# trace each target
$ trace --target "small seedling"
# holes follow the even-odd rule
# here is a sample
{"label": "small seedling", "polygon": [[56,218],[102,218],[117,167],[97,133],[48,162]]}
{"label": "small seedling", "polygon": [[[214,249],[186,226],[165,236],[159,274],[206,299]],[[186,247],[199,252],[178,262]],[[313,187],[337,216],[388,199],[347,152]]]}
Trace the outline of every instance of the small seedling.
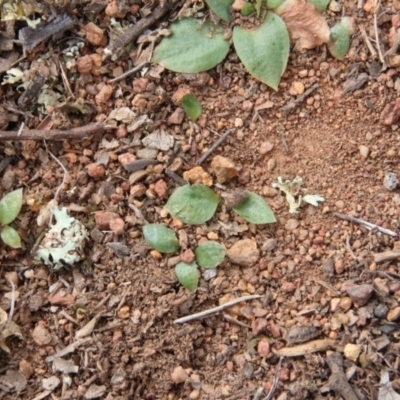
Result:
{"label": "small seedling", "polygon": [[21,247],[21,240],[19,235],[17,231],[8,225],[15,220],[18,215],[22,207],[22,203],[23,189],[18,189],[9,193],[2,198],[0,202],[0,219],[1,231],[0,236],[4,243],[11,247],[16,248]]}
{"label": "small seedling", "polygon": [[[255,14],[260,21],[251,29],[234,23],[233,29],[228,25],[233,19],[232,5],[235,0],[205,0],[212,13],[219,17],[222,21],[214,23],[207,19],[193,17],[185,17],[170,24],[172,35],[163,38],[155,50],[152,61],[160,64],[172,71],[183,73],[195,73],[209,70],[222,62],[229,52],[231,37],[235,49],[239,58],[249,73],[262,82],[276,90],[287,65],[290,49],[290,37],[297,40],[295,47],[299,50],[311,49],[326,43],[333,57],[343,58],[349,49],[351,35],[353,31],[348,28],[349,24],[341,22],[330,29],[323,14],[326,10],[330,0],[310,0],[306,1],[296,0],[249,0],[244,2],[240,11],[244,17]],[[302,15],[302,20],[297,16]]]}
{"label": "small seedling", "polygon": [[184,96],[183,97],[181,101],[182,105],[183,108],[188,117],[194,122],[199,118],[202,113],[202,107],[200,103],[194,95],[189,93]]}
{"label": "small seedling", "polygon": [[[177,189],[170,197],[165,206],[171,215],[183,222],[192,225],[202,224],[213,218],[219,203],[219,196],[205,185],[197,184],[195,185],[186,185]],[[214,241],[206,241],[198,246],[194,251],[195,259],[192,263],[179,262],[175,267],[175,273],[178,280],[188,290],[194,291],[198,288],[199,276],[198,267],[209,269],[214,269],[223,262],[226,252],[225,247]],[[249,223],[260,224],[275,223],[276,219],[272,211],[263,198],[247,190],[243,200],[232,209]],[[151,247],[162,253],[175,253],[179,248],[179,242],[174,232],[170,229],[161,224],[148,224],[143,227],[144,238]]]}

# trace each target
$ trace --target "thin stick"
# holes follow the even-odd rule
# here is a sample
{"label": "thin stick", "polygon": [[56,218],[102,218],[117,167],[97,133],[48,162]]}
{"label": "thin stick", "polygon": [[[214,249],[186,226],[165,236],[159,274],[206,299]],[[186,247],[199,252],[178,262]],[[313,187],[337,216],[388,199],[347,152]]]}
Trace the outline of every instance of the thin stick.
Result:
{"label": "thin stick", "polygon": [[375,38],[379,56],[380,61],[382,64],[382,69],[384,70],[387,66],[384,57],[382,53],[381,44],[379,37],[378,27],[377,20],[378,19],[377,15],[380,4],[380,1],[375,0],[374,20],[374,24]]}
{"label": "thin stick", "polygon": [[290,102],[286,105],[280,108],[282,112],[287,113],[291,111],[300,103],[314,91],[320,86],[318,85],[320,84],[316,83],[309,88],[301,95],[298,96],[294,101]]}
{"label": "thin stick", "polygon": [[350,236],[351,235],[347,234],[346,242],[346,246],[350,254],[355,261],[359,261],[357,257],[351,248],[350,243]]}
{"label": "thin stick", "polygon": [[114,83],[119,81],[131,75],[140,70],[150,62],[146,61],[144,62],[143,62],[137,66],[129,70],[113,79],[109,80],[109,83]]}
{"label": "thin stick", "polygon": [[196,164],[199,165],[219,146],[227,137],[229,135],[235,130],[233,129],[228,129],[209,149],[200,157]]}
{"label": "thin stick", "polygon": [[362,36],[371,54],[372,58],[376,58],[377,54],[366,32],[364,25],[360,24],[359,28],[362,34]]}
{"label": "thin stick", "polygon": [[242,327],[251,329],[251,326],[240,321],[232,317],[228,314],[226,313],[222,313],[223,317],[229,322],[236,324]]}
{"label": "thin stick", "polygon": [[46,141],[44,139],[44,144],[47,151],[50,155],[59,165],[62,168],[63,172],[63,178],[61,183],[58,187],[55,193],[54,198],[55,201],[58,201],[58,196],[61,189],[64,186],[68,172],[60,161],[48,148]]}
{"label": "thin stick", "polygon": [[262,400],[270,400],[272,397],[277,387],[279,380],[279,373],[281,368],[281,364],[284,357],[282,356],[281,356],[278,363],[275,373],[272,386],[266,397]]}
{"label": "thin stick", "polygon": [[149,15],[144,18],[140,20],[129,29],[119,36],[116,40],[111,42],[104,50],[103,55],[103,59],[110,57],[114,54],[116,54],[126,46],[131,43],[135,42],[136,40],[141,34],[158,20],[160,19],[178,3],[178,0],[171,0],[167,1],[162,1]]}
{"label": "thin stick", "polygon": [[171,178],[181,186],[188,184],[188,182],[184,180],[184,179],[174,172],[168,168],[165,169],[165,174]]}
{"label": "thin stick", "polygon": [[76,139],[80,139],[88,137],[96,133],[103,133],[105,129],[102,123],[93,123],[80,127],[65,130],[24,130],[18,135],[19,131],[0,131],[0,142],[4,141],[35,140],[55,140]]}
{"label": "thin stick", "polygon": [[17,134],[18,138],[20,136],[23,130],[25,124],[23,123],[25,122],[22,122]]}
{"label": "thin stick", "polygon": [[5,325],[5,327],[6,329],[9,325],[13,317],[15,305],[15,286],[13,282],[9,279],[8,279],[10,283],[12,288],[11,297],[11,302],[10,309],[7,321]]}
{"label": "thin stick", "polygon": [[59,59],[57,60],[61,71],[61,75],[64,87],[69,94],[69,96],[73,99],[75,99],[75,97],[72,91],[63,65]]}
{"label": "thin stick", "polygon": [[341,293],[337,290],[331,285],[324,281],[314,278],[314,281],[320,285],[324,287],[337,295],[338,295]]}
{"label": "thin stick", "polygon": [[261,298],[263,296],[259,295],[248,295],[250,296],[246,296],[238,298],[213,308],[197,313],[180,318],[173,321],[174,324],[180,324],[205,317],[219,312],[236,304],[244,301]]}
{"label": "thin stick", "polygon": [[377,230],[382,233],[389,235],[393,237],[397,237],[398,235],[397,233],[391,230],[382,227],[357,218],[346,215],[338,212],[334,212],[333,215],[339,218],[352,222],[357,223],[365,227],[370,230]]}

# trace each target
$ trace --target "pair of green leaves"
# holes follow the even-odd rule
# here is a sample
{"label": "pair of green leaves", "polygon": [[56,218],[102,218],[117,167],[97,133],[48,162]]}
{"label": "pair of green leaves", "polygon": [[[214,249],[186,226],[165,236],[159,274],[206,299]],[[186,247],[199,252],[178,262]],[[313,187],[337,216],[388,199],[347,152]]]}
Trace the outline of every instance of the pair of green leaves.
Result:
{"label": "pair of green leaves", "polygon": [[[148,224],[143,227],[143,232],[146,242],[153,248],[162,253],[173,253],[179,250],[180,246],[177,238],[175,234],[172,230],[161,224]],[[220,264],[223,260],[225,255],[225,250],[223,246],[216,242],[212,241],[207,241],[196,248],[195,252],[196,260],[201,267],[206,268],[214,268]]]}
{"label": "pair of green leaves", "polygon": [[195,250],[195,261],[190,263],[180,262],[175,266],[175,274],[180,284],[191,291],[195,291],[198,287],[199,277],[198,265],[203,268],[210,269],[215,268],[223,262],[226,252],[225,248],[219,243],[212,241],[208,241],[199,245]]}
{"label": "pair of green leaves", "polygon": [[19,213],[21,209],[22,205],[22,199],[23,193],[22,189],[18,189],[9,193],[2,198],[0,202],[0,223],[1,227],[0,236],[4,243],[11,247],[16,248],[21,247],[21,241],[20,237],[18,233],[15,229],[8,225],[15,220]]}
{"label": "pair of green leaves", "polygon": [[[172,35],[163,39],[156,49],[152,60],[175,72],[190,73],[195,73],[208,70],[216,66],[226,57],[230,46],[229,41],[225,39],[223,28],[208,21],[202,22],[192,18],[183,18],[171,24]],[[282,75],[286,68],[290,48],[289,33],[283,20],[276,14],[269,12],[260,26],[254,30],[248,30],[236,25],[233,30],[233,41],[237,54],[248,71],[260,81],[276,90]]]}
{"label": "pair of green leaves", "polygon": [[[198,264],[203,268],[215,268],[223,261],[226,252],[224,247],[219,243],[212,241],[208,241],[199,245],[195,251],[195,260],[191,263],[179,262],[175,268],[175,273],[179,282],[187,289],[193,291],[197,289],[199,279]],[[179,242],[174,232],[170,229],[161,224],[148,224],[143,227],[143,231],[145,239],[150,246],[162,253],[173,253],[179,250]]]}
{"label": "pair of green leaves", "polygon": [[[219,203],[219,196],[207,186],[199,184],[193,185],[186,185],[179,188],[171,195],[166,204],[165,207],[170,214],[186,224],[194,225],[203,224],[212,218],[216,210]],[[246,191],[247,198],[232,209],[247,221],[256,224],[266,224],[276,222],[276,219],[271,209],[262,197],[252,192]]]}
{"label": "pair of green leaves", "polygon": [[198,265],[203,268],[207,269],[211,269],[215,268],[223,262],[226,252],[224,246],[214,241],[208,241],[199,245],[195,250],[195,261],[190,263],[180,262],[175,266],[175,273],[179,283],[190,291],[194,291],[197,289],[199,281],[199,276]]}

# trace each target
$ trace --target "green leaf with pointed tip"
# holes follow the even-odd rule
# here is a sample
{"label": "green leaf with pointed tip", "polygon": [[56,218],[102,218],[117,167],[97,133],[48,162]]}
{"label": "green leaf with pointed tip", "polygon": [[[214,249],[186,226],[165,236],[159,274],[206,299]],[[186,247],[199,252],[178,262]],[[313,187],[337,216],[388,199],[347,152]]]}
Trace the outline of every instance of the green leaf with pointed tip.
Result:
{"label": "green leaf with pointed tip", "polygon": [[189,94],[184,95],[181,101],[182,105],[183,108],[185,112],[192,121],[196,121],[198,118],[202,113],[202,107],[200,103],[197,99],[193,94],[189,93]]}
{"label": "green leaf with pointed tip", "polygon": [[170,70],[182,73],[195,73],[208,70],[219,64],[226,56],[229,50],[229,41],[224,39],[224,31],[221,26],[212,24],[208,19],[203,23],[193,18],[184,18],[172,23],[170,27],[172,32],[171,36],[163,38],[159,45],[155,49],[152,62],[158,63]]}
{"label": "green leaf with pointed tip", "polygon": [[20,248],[21,246],[21,240],[19,235],[17,231],[13,228],[7,225],[2,228],[1,233],[1,239],[2,239],[4,243],[13,248]]}
{"label": "green leaf with pointed tip", "polygon": [[143,227],[143,232],[146,242],[153,248],[157,250],[162,253],[174,253],[180,248],[178,240],[174,232],[170,229],[161,224],[148,224]]}
{"label": "green leaf with pointed tip", "polygon": [[233,210],[247,221],[254,224],[262,224],[273,223],[277,221],[270,207],[262,197],[250,191],[245,192],[248,194],[247,198],[238,205],[233,208]]}
{"label": "green leaf with pointed tip", "polygon": [[234,0],[205,0],[210,9],[221,19],[227,22],[231,20],[230,6],[233,4]]}
{"label": "green leaf with pointed tip", "polygon": [[226,252],[225,248],[217,242],[213,241],[208,241],[201,244],[196,248],[195,253],[197,263],[203,268],[214,268],[221,264],[224,259]]}
{"label": "green leaf with pointed tip", "polygon": [[11,223],[18,215],[21,209],[22,205],[22,200],[23,192],[22,188],[13,191],[7,194],[1,199],[0,204],[0,224],[5,225]]}
{"label": "green leaf with pointed tip", "polygon": [[175,267],[175,273],[178,280],[185,288],[191,291],[195,291],[197,289],[199,280],[199,276],[197,264],[194,262],[190,263],[180,262]]}
{"label": "green leaf with pointed tip", "polygon": [[237,54],[249,73],[259,80],[275,90],[277,90],[281,77],[286,68],[289,55],[290,42],[288,31],[285,24],[281,18],[270,11],[264,21],[257,29],[251,30],[247,30],[239,26],[235,26],[233,32],[233,41]]}
{"label": "green leaf with pointed tip", "polygon": [[327,8],[330,1],[331,0],[307,0],[308,3],[312,4],[316,8],[318,12],[322,13],[326,11]]}
{"label": "green leaf with pointed tip", "polygon": [[219,201],[218,195],[205,185],[197,184],[192,185],[186,185],[179,188],[171,195],[165,206],[168,212],[173,216],[177,218],[181,221],[188,224],[195,225],[202,224],[212,218],[217,208]]}

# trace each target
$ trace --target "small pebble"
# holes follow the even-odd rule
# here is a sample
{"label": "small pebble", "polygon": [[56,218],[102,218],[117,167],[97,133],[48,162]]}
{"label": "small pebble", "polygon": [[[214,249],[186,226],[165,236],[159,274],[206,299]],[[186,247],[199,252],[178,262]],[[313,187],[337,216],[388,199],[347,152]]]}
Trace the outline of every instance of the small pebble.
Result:
{"label": "small pebble", "polygon": [[137,149],[136,156],[140,159],[156,159],[157,155],[158,155],[158,151],[157,149],[147,148],[142,148],[138,150]]}
{"label": "small pebble", "polygon": [[42,381],[42,386],[44,390],[52,391],[56,389],[60,384],[61,382],[59,378],[55,376],[51,376],[53,377],[45,378]]}
{"label": "small pebble", "polygon": [[252,331],[255,336],[260,334],[266,331],[268,326],[268,323],[266,319],[264,318],[256,318],[251,322]]}
{"label": "small pebble", "polygon": [[176,366],[171,374],[171,378],[172,380],[175,384],[184,383],[189,377],[186,371],[180,366],[177,367]]}
{"label": "small pebble", "polygon": [[386,317],[388,313],[388,308],[385,304],[381,303],[379,304],[378,304],[374,310],[374,315],[378,318],[382,319],[386,318]]}
{"label": "small pebble", "polygon": [[19,362],[19,371],[28,379],[34,374],[34,370],[31,364],[27,361],[23,359]]}
{"label": "small pebble", "polygon": [[361,285],[355,285],[348,288],[347,287],[347,292],[351,299],[360,306],[362,306],[366,304],[372,295],[374,290],[373,291],[373,286],[369,284],[365,284]]}
{"label": "small pebble", "polygon": [[396,174],[390,172],[385,174],[384,181],[383,183],[385,188],[390,191],[392,191],[396,189],[398,185],[399,182]]}
{"label": "small pebble", "polygon": [[345,345],[344,350],[344,357],[353,362],[357,362],[357,360],[361,352],[361,351],[360,347],[354,344],[350,343],[349,343]]}
{"label": "small pebble", "polygon": [[51,343],[52,339],[49,331],[44,327],[42,323],[39,322],[39,323],[34,329],[32,333],[33,341],[34,339],[35,343],[41,346],[49,345]]}
{"label": "small pebble", "polygon": [[273,149],[274,145],[270,142],[266,141],[268,142],[262,142],[259,147],[258,151],[260,155],[264,155],[271,151]]}
{"label": "small pebble", "polygon": [[130,316],[130,310],[129,306],[124,306],[120,308],[117,313],[117,316],[122,319],[128,319]]}
{"label": "small pebble", "polygon": [[347,311],[351,308],[352,304],[352,301],[350,297],[344,297],[340,299],[340,306],[342,310],[346,312]]}
{"label": "small pebble", "polygon": [[276,166],[276,162],[274,158],[270,158],[267,163],[267,169],[269,172],[273,170]]}
{"label": "small pebble", "polygon": [[387,320],[390,322],[397,321],[400,317],[400,306],[399,306],[389,310],[389,312],[387,314]]}
{"label": "small pebble", "polygon": [[278,241],[278,240],[274,238],[270,238],[265,241],[265,242],[262,246],[262,250],[265,251],[272,251],[276,248]]}
{"label": "small pebble", "polygon": [[344,202],[341,200],[339,200],[335,202],[335,206],[340,210],[342,210],[344,207]]}
{"label": "small pebble", "polygon": [[361,157],[365,160],[368,157],[369,153],[369,147],[362,145],[357,148],[360,150]]}
{"label": "small pebble", "polygon": [[287,221],[285,225],[285,229],[289,231],[292,231],[298,228],[299,224],[300,224],[298,220],[292,218]]}
{"label": "small pebble", "polygon": [[260,252],[255,241],[250,239],[244,239],[238,241],[227,251],[227,255],[230,260],[234,263],[246,267],[248,267],[255,264],[258,260],[260,256]]}
{"label": "small pebble", "polygon": [[93,164],[89,164],[86,166],[87,170],[89,176],[95,179],[104,179],[106,174],[106,172],[104,166],[100,164],[92,163]]}

